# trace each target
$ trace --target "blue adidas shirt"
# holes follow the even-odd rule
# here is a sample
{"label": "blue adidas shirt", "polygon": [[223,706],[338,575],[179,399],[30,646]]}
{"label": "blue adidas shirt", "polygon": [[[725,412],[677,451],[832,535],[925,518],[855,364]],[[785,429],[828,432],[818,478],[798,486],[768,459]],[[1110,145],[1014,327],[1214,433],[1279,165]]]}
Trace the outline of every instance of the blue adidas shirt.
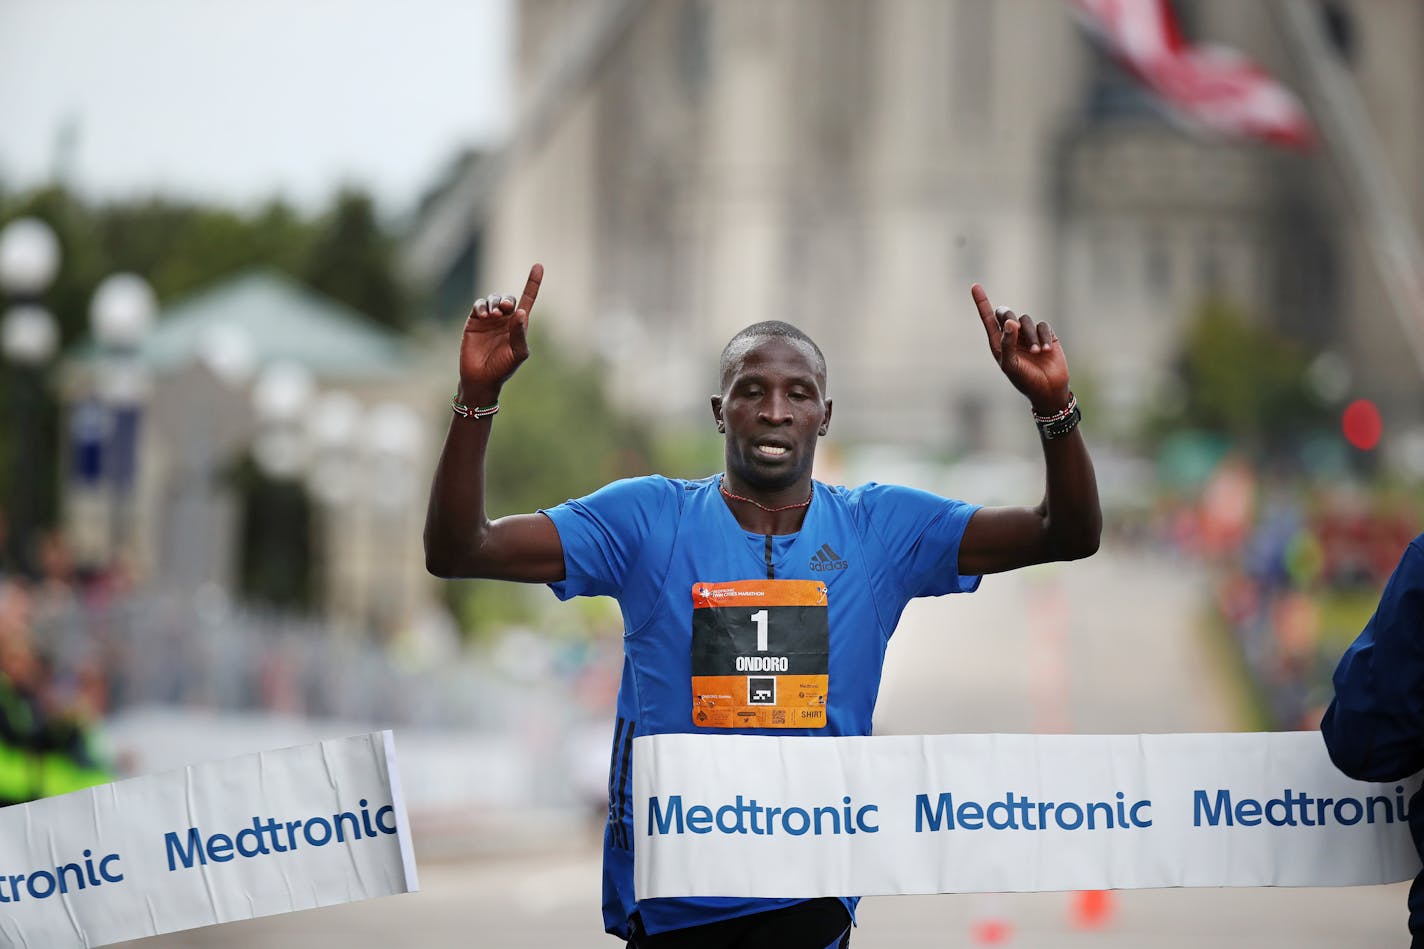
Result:
{"label": "blue adidas shirt", "polygon": [[[977,506],[908,488],[869,484],[851,490],[817,483],[800,532],[766,537],[742,529],[718,491],[718,477],[689,482],[654,476],[616,482],[591,495],[545,511],[558,530],[565,557],[565,580],[549,585],[559,597],[608,595],[618,599],[623,615],[625,652],[609,781],[610,803],[604,850],[604,916],[607,931],[627,939],[631,913],[638,912],[648,934],[703,924],[800,902],[792,899],[705,898],[633,900],[631,793],[632,739],[641,735],[690,732],[827,736],[870,735],[886,645],[910,598],[973,591],[980,579],[958,574],[959,541]],[[694,600],[738,581],[757,584],[769,579],[814,582],[786,585],[820,591],[819,606],[787,608],[809,644],[804,660],[824,672],[824,725],[816,728],[779,727],[763,729],[700,726],[694,713]],[[737,701],[756,701],[745,694],[756,690],[753,678]]]}

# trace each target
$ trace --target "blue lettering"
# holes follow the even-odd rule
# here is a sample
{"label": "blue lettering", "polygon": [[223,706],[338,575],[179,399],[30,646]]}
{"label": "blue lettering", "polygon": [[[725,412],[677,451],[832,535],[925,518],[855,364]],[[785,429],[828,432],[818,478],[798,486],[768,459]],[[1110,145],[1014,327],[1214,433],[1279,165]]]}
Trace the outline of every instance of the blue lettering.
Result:
{"label": "blue lettering", "polygon": [[208,858],[216,862],[228,862],[235,858],[233,840],[225,834],[212,834],[207,841],[207,850]]}
{"label": "blue lettering", "polygon": [[195,857],[206,866],[207,858],[203,851],[200,835],[196,827],[191,827],[188,832],[188,850],[185,852],[176,833],[170,832],[165,835],[165,841],[167,849],[168,864],[170,872],[176,870],[176,862],[181,862],[186,870],[193,867]]}
{"label": "blue lettering", "polygon": [[92,859],[92,851],[87,849],[82,852],[85,859],[85,865],[88,877],[89,883],[96,886],[100,885],[100,880],[96,877]]}
{"label": "blue lettering", "polygon": [[384,815],[393,817],[394,810],[393,806],[387,805],[379,809],[375,815],[375,822],[380,831],[387,834],[393,834],[397,833],[397,827],[394,823],[388,828],[382,819]]}
{"label": "blue lettering", "polygon": [[[1358,823],[1362,818],[1364,810],[1359,800],[1352,798],[1342,798],[1335,802],[1334,812],[1336,821],[1345,826],[1351,826]],[[1348,820],[1342,815],[1342,809],[1346,804],[1354,807],[1354,815]]]}
{"label": "blue lettering", "polygon": [[72,863],[56,868],[59,882],[59,889],[62,894],[67,894],[69,891],[69,887],[66,881],[65,876],[66,871],[72,870],[78,885],[78,889],[82,890],[86,888],[86,882],[84,878],[83,869],[79,864]]}
{"label": "blue lettering", "polygon": [[711,809],[704,805],[695,805],[687,809],[686,819],[688,828],[692,833],[703,834],[709,833],[712,829],[713,817]]}
{"label": "blue lettering", "polygon": [[357,815],[351,812],[342,812],[336,816],[336,837],[339,842],[345,842],[346,838],[344,825],[348,818],[351,825],[353,839],[361,839],[362,835],[359,821]]}
{"label": "blue lettering", "polygon": [[[45,899],[54,893],[56,886],[55,875],[42,870],[31,873],[26,882],[26,886],[31,896],[36,899]],[[36,891],[36,879],[44,878],[48,885],[44,894]]]}
{"label": "blue lettering", "polygon": [[[1244,826],[1257,826],[1261,823],[1263,808],[1259,800],[1251,798],[1243,798],[1236,803],[1235,810],[1235,821]],[[1228,826],[1232,822],[1228,818]]]}
{"label": "blue lettering", "polygon": [[[797,807],[785,808],[782,818],[783,829],[788,833],[795,836],[804,835],[811,827],[811,817],[803,808]],[[793,814],[798,815],[801,821],[801,825],[799,830],[793,828],[790,821]]]}
{"label": "blue lettering", "polygon": [[917,833],[923,832],[927,823],[930,831],[939,831],[943,825],[946,830],[954,830],[954,808],[952,794],[948,792],[943,792],[939,795],[935,810],[931,813],[929,803],[929,795],[921,793],[916,796],[916,812],[915,829]]}
{"label": "blue lettering", "polygon": [[[1296,826],[1297,822],[1294,817],[1288,800],[1279,798],[1268,800],[1265,806],[1265,818],[1272,826]],[[1281,809],[1285,812],[1283,817],[1272,816],[1275,809]],[[1288,788],[1286,794],[1290,795]]]}
{"label": "blue lettering", "polygon": [[867,804],[861,807],[856,813],[856,820],[859,830],[868,833],[874,833],[879,831],[878,824],[872,825],[868,823],[865,816],[868,811],[878,813],[878,805]]}
{"label": "blue lettering", "polygon": [[[718,808],[716,812],[716,826],[722,832],[727,834],[738,833],[746,835],[747,831],[742,821],[743,813],[743,803],[741,795],[737,795],[736,804],[726,804]],[[728,815],[731,820],[730,827],[723,819],[724,815]]]}
{"label": "blue lettering", "polygon": [[367,837],[374,837],[376,832],[371,823],[371,816],[367,810],[368,802],[366,799],[362,799],[358,802],[361,809],[362,820]]}
{"label": "blue lettering", "polygon": [[1139,818],[1138,813],[1140,809],[1146,808],[1151,806],[1150,800],[1142,800],[1135,803],[1132,807],[1130,813],[1130,820],[1134,826],[1143,828],[1152,826],[1153,821],[1148,817],[1145,821]]}
{"label": "blue lettering", "polygon": [[[236,845],[238,852],[244,857],[250,858],[259,855],[265,855],[271,853],[262,839],[261,826],[258,817],[253,817],[253,828],[244,829],[237,834]],[[251,837],[256,843],[250,849],[244,846],[244,837]]]}
{"label": "blue lettering", "polygon": [[1204,815],[1210,826],[1215,827],[1224,819],[1228,827],[1232,825],[1231,805],[1229,793],[1225,789],[1218,790],[1214,809],[1212,809],[1205,791],[1199,789],[1194,792],[1194,815],[1193,826],[1201,827]]}
{"label": "blue lettering", "polygon": [[[318,847],[326,845],[332,838],[332,826],[325,818],[315,817],[307,820],[303,827],[303,835],[310,845]],[[312,829],[314,825],[320,825],[323,830],[323,834],[320,840],[314,839]]]}
{"label": "blue lettering", "polygon": [[[1009,792],[1009,801],[993,801],[986,810],[986,816],[989,826],[993,829],[1018,829],[1018,825],[1015,820],[1012,805],[1012,792]],[[1004,815],[1001,819],[995,819],[996,810]]]}
{"label": "blue lettering", "polygon": [[124,881],[124,874],[120,873],[115,876],[111,876],[109,872],[108,865],[119,860],[119,856],[116,852],[105,857],[100,863],[99,870],[105,881],[115,883]]}

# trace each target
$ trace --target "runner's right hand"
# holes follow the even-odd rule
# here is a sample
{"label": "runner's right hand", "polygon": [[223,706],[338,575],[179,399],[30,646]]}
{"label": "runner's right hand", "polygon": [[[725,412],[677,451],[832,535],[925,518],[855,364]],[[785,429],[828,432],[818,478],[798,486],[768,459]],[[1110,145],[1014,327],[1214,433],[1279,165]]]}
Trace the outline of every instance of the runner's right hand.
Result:
{"label": "runner's right hand", "polygon": [[527,340],[528,323],[543,277],[543,266],[537,263],[532,266],[521,298],[516,302],[513,297],[493,295],[476,301],[466,322],[462,338],[459,369],[462,401],[469,405],[488,405],[497,401],[500,388],[529,355]]}

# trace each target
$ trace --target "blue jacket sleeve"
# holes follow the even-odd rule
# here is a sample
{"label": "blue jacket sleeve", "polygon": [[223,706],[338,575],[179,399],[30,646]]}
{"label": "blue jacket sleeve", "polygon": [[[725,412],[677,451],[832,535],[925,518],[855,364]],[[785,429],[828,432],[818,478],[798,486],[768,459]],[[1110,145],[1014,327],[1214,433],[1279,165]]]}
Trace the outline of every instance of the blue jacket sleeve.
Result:
{"label": "blue jacket sleeve", "polygon": [[1343,773],[1360,780],[1396,781],[1424,769],[1424,535],[1411,542],[1388,582],[1373,617],[1342,657],[1333,676],[1335,694],[1320,727],[1332,760]]}

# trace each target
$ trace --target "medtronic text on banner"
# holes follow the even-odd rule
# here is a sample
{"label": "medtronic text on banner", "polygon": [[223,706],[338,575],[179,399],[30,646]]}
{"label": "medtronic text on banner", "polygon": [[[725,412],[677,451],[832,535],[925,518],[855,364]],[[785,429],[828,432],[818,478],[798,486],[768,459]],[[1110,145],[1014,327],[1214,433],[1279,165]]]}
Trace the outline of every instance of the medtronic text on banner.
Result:
{"label": "medtronic text on banner", "polygon": [[1269,734],[1101,736],[966,735],[821,738],[676,734],[634,740],[635,883],[639,898],[676,896],[799,897],[987,891],[1023,891],[1181,886],[1344,885],[1392,882],[1413,877],[1420,864],[1407,828],[1409,798],[1420,779],[1382,786],[1352,781],[1335,771],[1316,732]]}
{"label": "medtronic text on banner", "polygon": [[192,766],[187,769],[123,781],[4,809],[0,816],[0,944],[62,949],[97,946],[196,927],[405,892],[419,888],[389,731]]}

